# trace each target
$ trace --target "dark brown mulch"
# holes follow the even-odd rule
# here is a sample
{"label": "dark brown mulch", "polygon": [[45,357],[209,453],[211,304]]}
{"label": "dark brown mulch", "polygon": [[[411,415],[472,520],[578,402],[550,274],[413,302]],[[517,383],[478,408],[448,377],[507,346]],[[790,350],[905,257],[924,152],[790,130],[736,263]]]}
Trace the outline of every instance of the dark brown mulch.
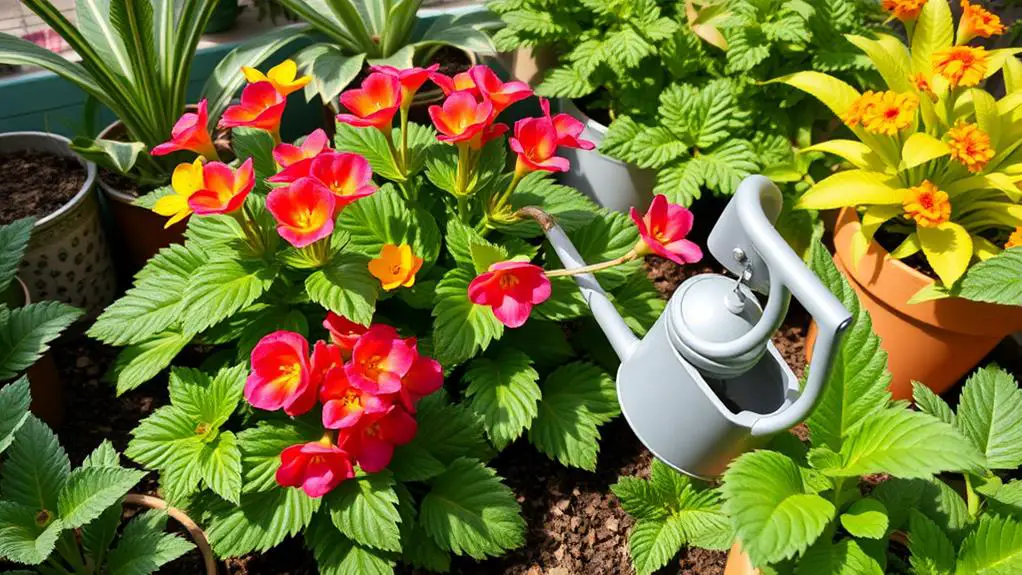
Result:
{"label": "dark brown mulch", "polygon": [[76,159],[46,152],[27,151],[0,154],[0,226],[29,216],[43,217],[52,213],[69,201],[81,188],[87,177],[85,169]]}

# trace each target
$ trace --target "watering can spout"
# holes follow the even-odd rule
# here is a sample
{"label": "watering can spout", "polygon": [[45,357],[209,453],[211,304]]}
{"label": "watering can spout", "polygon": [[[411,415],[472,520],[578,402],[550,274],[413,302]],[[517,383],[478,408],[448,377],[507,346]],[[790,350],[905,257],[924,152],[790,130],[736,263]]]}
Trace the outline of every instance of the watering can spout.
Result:
{"label": "watering can spout", "polygon": [[[620,360],[624,362],[632,355],[639,341],[637,337],[628,326],[594,276],[588,273],[573,276],[583,297],[600,327],[609,341]],[[563,230],[550,215],[537,208],[525,207],[519,212],[535,219],[542,229],[554,250],[566,269],[571,270],[581,268],[587,265]]]}

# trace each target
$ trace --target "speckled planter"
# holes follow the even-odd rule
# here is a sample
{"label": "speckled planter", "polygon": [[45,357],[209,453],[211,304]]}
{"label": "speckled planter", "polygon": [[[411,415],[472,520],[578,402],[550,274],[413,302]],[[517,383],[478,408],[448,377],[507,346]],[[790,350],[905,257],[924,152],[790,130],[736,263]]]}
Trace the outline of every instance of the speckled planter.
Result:
{"label": "speckled planter", "polygon": [[31,150],[73,157],[81,163],[86,171],[86,181],[74,197],[55,212],[40,216],[35,225],[29,245],[18,273],[34,301],[57,300],[85,309],[91,315],[95,315],[112,302],[116,294],[116,276],[108,245],[101,223],[99,206],[95,190],[97,170],[95,164],[81,160],[69,148],[70,141],[62,136],[38,132],[13,132],[0,134],[0,153]]}

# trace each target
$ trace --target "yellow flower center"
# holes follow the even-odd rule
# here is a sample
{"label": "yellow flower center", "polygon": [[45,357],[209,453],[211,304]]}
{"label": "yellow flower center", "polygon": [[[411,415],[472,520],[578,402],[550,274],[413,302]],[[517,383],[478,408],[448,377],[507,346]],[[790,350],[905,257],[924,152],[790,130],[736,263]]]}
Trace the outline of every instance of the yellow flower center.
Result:
{"label": "yellow flower center", "polygon": [[361,399],[358,393],[354,390],[348,390],[344,396],[343,403],[346,409],[352,411],[361,409],[362,405]]}
{"label": "yellow flower center", "polygon": [[868,132],[893,136],[897,134],[899,130],[909,127],[915,118],[915,114],[919,104],[918,97],[914,94],[887,91],[880,93],[868,93],[861,96],[860,119],[864,129]]}
{"label": "yellow flower center", "polygon": [[924,180],[920,185],[909,189],[903,204],[904,214],[907,219],[914,220],[919,227],[936,227],[950,220],[951,212],[951,205],[948,194],[940,190],[928,180]]}
{"label": "yellow flower center", "polygon": [[510,289],[518,284],[520,280],[512,274],[508,273],[500,274],[498,281],[499,286],[503,289],[506,290]]}
{"label": "yellow flower center", "polygon": [[300,381],[302,372],[302,365],[296,361],[292,363],[281,364],[278,369],[279,374],[274,381],[276,385],[284,387],[287,391],[293,391],[298,385]]}

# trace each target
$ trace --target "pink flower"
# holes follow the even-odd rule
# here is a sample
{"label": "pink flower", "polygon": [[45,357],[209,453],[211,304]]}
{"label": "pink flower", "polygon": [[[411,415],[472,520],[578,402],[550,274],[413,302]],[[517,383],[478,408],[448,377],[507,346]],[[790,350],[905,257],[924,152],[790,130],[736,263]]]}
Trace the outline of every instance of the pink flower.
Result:
{"label": "pink flower", "polygon": [[548,116],[540,118],[525,118],[515,122],[514,136],[509,139],[510,148],[518,155],[516,167],[516,171],[521,172],[540,170],[555,172],[569,171],[570,165],[567,159],[555,155],[558,143],[558,136],[552,120]]}
{"label": "pink flower", "polygon": [[273,189],[266,198],[266,207],[276,221],[278,234],[295,247],[302,248],[331,235],[334,229],[335,197],[329,189],[313,178],[303,177],[285,187]]}
{"label": "pink flower", "polygon": [[294,416],[300,415],[310,410],[315,403],[317,391],[313,383],[308,354],[308,343],[304,337],[297,333],[288,331],[277,331],[263,337],[252,350],[251,357],[252,370],[245,385],[244,394],[247,401],[256,408],[273,411],[283,408],[286,414]]}
{"label": "pink flower", "polygon": [[335,196],[336,204],[336,209],[335,213],[357,200],[375,193],[376,189],[372,182],[372,171],[369,163],[363,156],[353,153],[327,152],[319,155],[312,161],[309,167],[309,175],[325,185]]}
{"label": "pink flower", "polygon": [[371,394],[351,386],[343,369],[331,370],[320,389],[319,396],[323,404],[322,421],[323,426],[329,429],[348,429],[358,424],[364,417],[386,412],[391,407],[391,402],[382,397]]}
{"label": "pink flower", "polygon": [[428,112],[435,126],[440,133],[437,137],[439,141],[450,143],[469,141],[480,135],[491,122],[493,107],[489,101],[478,102],[471,94],[465,91],[457,91],[447,97],[442,106],[434,105],[429,107]]}
{"label": "pink flower", "polygon": [[301,146],[285,143],[277,145],[273,151],[274,159],[282,171],[266,180],[272,183],[289,183],[307,175],[313,158],[328,150],[328,138],[323,129],[317,129],[306,137]]}
{"label": "pink flower", "polygon": [[557,137],[557,145],[559,146],[589,150],[594,149],[595,145],[592,141],[578,139],[584,130],[584,125],[579,120],[568,114],[560,113],[551,117],[549,109],[549,101],[544,98],[540,98],[540,104],[545,116],[551,120]]}
{"label": "pink flower", "polygon": [[503,82],[490,68],[484,65],[472,66],[469,72],[471,79],[482,95],[492,103],[494,116],[498,115],[513,103],[527,98],[533,94],[532,90],[525,82],[517,81]]}
{"label": "pink flower", "polygon": [[356,388],[374,394],[389,394],[399,392],[402,386],[402,380],[410,369],[417,355],[413,347],[398,337],[393,328],[381,325],[374,325],[363,335],[353,347],[351,360],[345,367],[345,373],[350,384]]}
{"label": "pink flower", "polygon": [[218,162],[209,162],[203,166],[203,179],[202,188],[188,196],[188,205],[194,213],[199,215],[220,214],[228,214],[240,208],[253,188],[255,183],[253,161],[250,157],[235,171],[225,164]]}
{"label": "pink flower", "polygon": [[482,95],[468,71],[456,74],[453,78],[438,72],[435,72],[430,75],[430,80],[440,87],[445,96],[450,96],[453,92],[464,91],[470,93],[474,98],[478,98]]}
{"label": "pink flower", "polygon": [[291,446],[283,450],[280,455],[281,463],[275,474],[277,484],[287,487],[301,487],[309,497],[318,498],[330,492],[343,481],[354,477],[354,471],[349,454],[338,447],[320,442],[311,442],[304,444]]}
{"label": "pink flower", "polygon": [[524,262],[507,261],[493,264],[489,267],[489,271],[473,279],[468,288],[469,299],[475,304],[490,306],[498,320],[507,326],[513,328],[519,327],[526,322],[534,305],[538,305],[549,298],[551,294],[551,284],[541,267]]}
{"label": "pink flower", "polygon": [[369,327],[350,321],[350,320],[331,311],[327,315],[323,323],[323,327],[328,330],[332,343],[339,348],[341,354],[345,359],[349,359],[353,348],[360,337],[368,331]]}
{"label": "pink flower", "polygon": [[357,127],[374,127],[389,136],[394,116],[400,108],[402,97],[402,85],[399,79],[387,74],[373,72],[362,83],[360,89],[349,90],[341,94],[340,102],[350,113],[343,113],[336,116],[337,121]]}
{"label": "pink flower", "polygon": [[420,68],[416,67],[405,69],[399,69],[395,67],[387,65],[375,65],[370,67],[371,71],[387,75],[395,78],[401,83],[402,96],[401,105],[405,107],[410,105],[415,94],[430,76],[438,70],[440,64],[434,64],[426,68]]}
{"label": "pink flower", "polygon": [[362,417],[357,425],[350,428],[342,441],[342,448],[351,453],[365,472],[372,473],[380,471],[388,465],[393,455],[394,447],[408,443],[413,439],[417,431],[417,424],[414,418],[399,406],[393,405],[385,412]]}
{"label": "pink flower", "polygon": [[278,135],[282,116],[286,105],[286,99],[274,87],[269,81],[249,84],[243,89],[240,99],[240,104],[228,107],[221,117],[219,124],[223,128],[244,127],[250,127],[266,130],[273,134],[276,140]]}
{"label": "pink flower", "polygon": [[209,160],[217,160],[217,153],[206,125],[208,121],[207,100],[203,98],[198,105],[197,113],[190,112],[183,114],[173,127],[170,140],[153,148],[150,153],[154,156],[162,156],[176,151],[185,150],[194,152],[203,156]]}
{"label": "pink flower", "polygon": [[694,263],[702,259],[702,252],[699,246],[685,238],[693,227],[693,214],[687,209],[679,205],[669,203],[664,195],[656,195],[647,213],[641,219],[635,207],[631,208],[630,215],[637,227],[641,238],[635,249],[641,254],[656,253],[679,264]]}
{"label": "pink flower", "polygon": [[440,363],[433,359],[418,354],[409,370],[402,380],[402,385],[399,395],[402,405],[411,413],[415,413],[415,405],[422,398],[440,389],[443,384],[443,371]]}

